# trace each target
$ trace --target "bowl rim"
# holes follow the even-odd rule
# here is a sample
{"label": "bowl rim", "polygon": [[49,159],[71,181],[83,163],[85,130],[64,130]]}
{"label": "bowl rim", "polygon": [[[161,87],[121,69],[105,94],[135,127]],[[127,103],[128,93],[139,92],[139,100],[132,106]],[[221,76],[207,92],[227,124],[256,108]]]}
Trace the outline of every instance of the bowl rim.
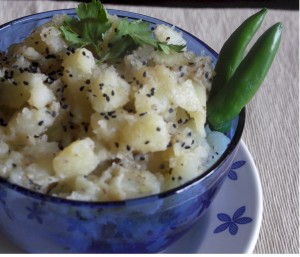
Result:
{"label": "bowl rim", "polygon": [[[198,183],[211,175],[216,168],[226,161],[229,156],[238,146],[242,136],[245,124],[246,114],[246,108],[244,107],[239,114],[236,130],[227,148],[218,160],[213,165],[200,175],[177,187],[155,194],[130,199],[111,201],[93,201],[75,200],[58,197],[37,192],[14,183],[9,182],[6,178],[0,177],[0,185],[32,198],[46,202],[47,201],[58,204],[67,204],[73,206],[88,206],[93,208],[118,207],[126,205],[134,205],[143,204],[154,200],[166,198],[172,195],[178,194],[197,184]],[[146,20],[146,21],[154,23],[165,24],[170,26],[174,26],[176,30],[183,32],[197,41],[212,55],[217,58],[218,54],[209,46],[197,37],[181,28],[163,20],[146,15],[133,12],[107,8],[109,14],[116,15],[120,17],[126,17]],[[62,14],[75,15],[75,8],[69,8],[67,9],[62,9],[46,11],[24,16],[0,25],[0,31],[10,26],[23,22],[29,22],[37,16],[43,16],[40,18],[51,18],[56,14]]]}

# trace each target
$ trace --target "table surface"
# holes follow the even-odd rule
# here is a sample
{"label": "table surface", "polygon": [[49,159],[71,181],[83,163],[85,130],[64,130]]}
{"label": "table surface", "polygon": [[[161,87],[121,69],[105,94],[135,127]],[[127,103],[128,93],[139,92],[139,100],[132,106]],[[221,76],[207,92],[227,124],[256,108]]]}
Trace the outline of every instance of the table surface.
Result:
{"label": "table surface", "polygon": [[[281,21],[283,25],[282,41],[276,58],[261,88],[255,97],[247,106],[247,117],[243,139],[249,150],[259,171],[263,190],[263,217],[261,229],[254,253],[299,253],[299,58],[299,10],[277,10],[270,10],[262,26],[257,35],[276,22]],[[136,12],[155,17],[177,25],[201,39],[218,52],[226,39],[241,22],[258,10],[251,8],[187,8],[120,5],[106,5],[106,7]],[[38,0],[32,1],[12,0],[8,1],[0,0],[0,25],[16,18],[35,13],[49,10],[76,7],[77,3],[68,1],[45,1]]]}

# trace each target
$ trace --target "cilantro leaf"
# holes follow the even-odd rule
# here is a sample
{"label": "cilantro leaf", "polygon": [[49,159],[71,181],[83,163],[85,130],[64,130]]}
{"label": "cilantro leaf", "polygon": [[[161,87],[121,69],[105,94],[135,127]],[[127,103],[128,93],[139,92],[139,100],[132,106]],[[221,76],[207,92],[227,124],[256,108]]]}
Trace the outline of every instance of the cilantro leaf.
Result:
{"label": "cilantro leaf", "polygon": [[102,57],[101,61],[122,57],[126,53],[137,48],[139,46],[151,45],[156,49],[162,51],[167,54],[174,52],[182,52],[186,45],[174,45],[159,41],[153,37],[153,34],[149,27],[149,23],[141,20],[132,21],[130,22],[127,17],[120,20],[117,30],[117,32],[110,42],[110,48],[108,52]]}
{"label": "cilantro leaf", "polygon": [[70,42],[75,46],[83,47],[89,44],[90,42],[80,37],[76,32],[72,31],[69,27],[65,26],[61,26],[60,28],[63,33],[66,40],[66,41]]}
{"label": "cilantro leaf", "polygon": [[171,54],[173,52],[182,52],[186,46],[184,45],[179,45],[169,44],[162,42],[158,42],[157,45],[158,49],[162,51],[166,54]]}
{"label": "cilantro leaf", "polygon": [[107,22],[100,24],[99,24],[98,20],[90,18],[86,18],[86,19],[79,20],[81,21],[76,20],[71,23],[71,29],[84,41],[89,43],[87,45],[93,46],[99,56],[100,53],[99,46],[103,39],[103,34],[111,27],[111,23]]}
{"label": "cilantro leaf", "polygon": [[156,47],[155,41],[152,37],[152,33],[149,29],[149,24],[140,20],[138,20],[131,22],[126,18],[121,19],[117,28],[116,33],[109,43],[110,46],[108,51],[104,55],[101,59],[101,61],[105,61],[111,59],[123,57],[127,53],[135,49],[139,46],[143,46],[149,44]]}
{"label": "cilantro leaf", "polygon": [[152,31],[150,30],[149,23],[141,20],[130,21],[126,18],[121,19],[118,25],[116,32],[108,43],[110,47],[106,52],[101,52],[101,47],[100,46],[103,41],[103,36],[111,27],[111,23],[108,18],[108,15],[106,10],[99,0],[91,0],[91,3],[80,3],[76,10],[77,16],[78,18],[67,17],[60,29],[66,41],[76,47],[87,47],[90,49],[99,57],[100,61],[104,61],[121,57],[140,46],[151,45],[156,49],[162,51],[167,54],[174,52],[182,52],[185,46],[166,44],[168,43],[158,41],[153,35]]}
{"label": "cilantro leaf", "polygon": [[118,35],[123,36],[127,35],[132,38],[135,43],[140,46],[149,45],[150,45],[157,49],[162,51],[167,54],[169,54],[173,52],[182,52],[185,47],[185,45],[178,45],[168,44],[164,42],[159,41],[153,37],[152,32],[149,28],[149,23],[147,22],[143,22],[142,20],[138,20],[130,22],[127,18],[123,18],[119,24],[118,29]]}
{"label": "cilantro leaf", "polygon": [[127,53],[137,48],[138,45],[129,37],[127,36],[123,36],[121,37],[117,36],[113,38],[113,39],[110,43],[110,47],[108,51],[101,57],[101,61],[105,61],[122,57]]}
{"label": "cilantro leaf", "polygon": [[152,33],[150,29],[149,28],[149,23],[138,20],[130,22],[129,22],[128,18],[123,18],[120,22],[118,28],[118,35],[123,36],[127,35],[132,38],[135,43],[142,46],[149,44],[155,47],[156,45],[156,40],[152,37]]}
{"label": "cilantro leaf", "polygon": [[77,15],[79,19],[73,18],[68,17],[60,28],[63,34],[66,41],[72,45],[77,47],[81,47],[90,46],[95,51],[97,55],[100,55],[100,48],[99,46],[103,39],[103,34],[111,28],[111,24],[108,20],[107,13],[105,9],[102,5],[100,1],[96,0],[92,0],[92,2],[88,4],[83,3],[79,4],[76,10]]}
{"label": "cilantro leaf", "polygon": [[77,15],[81,21],[83,19],[91,18],[95,19],[101,22],[107,22],[108,20],[108,18],[106,10],[103,6],[100,1],[94,0],[92,0],[91,3],[87,4],[88,3],[80,3],[77,8],[76,11]]}

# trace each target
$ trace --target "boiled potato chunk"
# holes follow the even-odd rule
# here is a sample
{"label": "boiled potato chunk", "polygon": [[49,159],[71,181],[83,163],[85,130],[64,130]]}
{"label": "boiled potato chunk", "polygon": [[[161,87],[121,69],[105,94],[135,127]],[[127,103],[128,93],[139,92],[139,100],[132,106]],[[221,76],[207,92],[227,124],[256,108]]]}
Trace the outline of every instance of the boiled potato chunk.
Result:
{"label": "boiled potato chunk", "polygon": [[92,181],[88,179],[84,176],[79,176],[75,178],[74,184],[72,188],[73,191],[68,198],[73,199],[75,199],[83,201],[97,201],[102,193],[102,188]]}
{"label": "boiled potato chunk", "polygon": [[200,102],[197,96],[191,80],[187,80],[181,84],[177,84],[173,89],[171,92],[171,96],[174,103],[175,104],[180,107],[188,111],[195,111],[199,110],[200,107],[202,107]]}
{"label": "boiled potato chunk", "polygon": [[55,99],[53,92],[42,82],[47,78],[45,75],[41,74],[35,74],[26,72],[25,74],[25,72],[17,76],[16,80],[22,88],[28,86],[30,94],[30,98],[28,99],[28,103],[33,107],[37,108],[38,109],[42,108],[54,101]]}
{"label": "boiled potato chunk", "polygon": [[25,107],[18,112],[16,112],[9,122],[7,128],[8,133],[10,140],[16,144],[34,144],[35,140],[37,140],[53,123],[56,117],[50,114],[54,112],[58,113],[59,108],[58,103],[53,102],[49,107],[41,108],[42,109],[29,108]]}
{"label": "boiled potato chunk", "polygon": [[186,42],[182,37],[181,33],[175,31],[174,27],[172,27],[162,24],[160,24],[155,28],[154,33],[156,37],[159,41],[169,43],[167,44],[182,45],[186,45]]}
{"label": "boiled potato chunk", "polygon": [[206,89],[204,85],[201,84],[203,83],[197,84],[196,84],[190,80],[188,80],[193,86],[197,97],[199,102],[199,105],[197,110],[203,110],[205,115],[206,106],[207,98],[207,96]]}
{"label": "boiled potato chunk", "polygon": [[113,200],[117,200],[128,199],[158,193],[160,192],[161,188],[162,177],[158,174],[154,174],[146,170],[138,170],[131,168],[122,167],[115,164],[110,169],[106,170],[100,178],[100,183],[101,187],[106,189],[106,198]]}
{"label": "boiled potato chunk", "polygon": [[122,110],[118,110],[106,113],[94,113],[91,117],[91,121],[90,125],[94,134],[96,135],[97,139],[101,142],[105,143],[105,145],[110,147],[110,149],[115,148],[119,148],[120,146],[120,130],[123,128],[127,121],[126,120],[126,116],[128,116],[127,112],[121,109]]}
{"label": "boiled potato chunk", "polygon": [[193,83],[191,80],[187,80],[182,83],[179,84],[175,75],[167,68],[163,66],[160,66],[161,68],[157,70],[157,75],[160,79],[165,87],[167,88],[169,92],[168,96],[170,101],[174,103],[176,105],[188,111],[196,111],[200,109],[198,108],[202,108],[200,101],[197,96]]}
{"label": "boiled potato chunk", "polygon": [[204,143],[204,145],[198,147],[192,150],[191,150],[184,154],[174,159],[171,159],[170,165],[171,169],[170,172],[165,175],[165,190],[170,189],[183,184],[195,178],[201,174],[205,170],[200,170],[203,162],[207,156],[209,150],[208,145]]}
{"label": "boiled potato chunk", "polygon": [[49,185],[59,180],[54,175],[54,170],[53,172],[52,162],[53,158],[59,151],[57,143],[53,142],[43,142],[32,146],[28,146],[23,149],[22,152],[24,155],[28,164],[28,179],[36,186],[34,187],[39,187],[39,191],[46,192]]}
{"label": "boiled potato chunk", "polygon": [[154,111],[160,114],[161,114],[167,111],[169,107],[169,102],[168,98],[164,95],[164,88],[156,85],[151,85],[147,84],[149,85],[144,85],[144,87],[137,92],[135,94],[135,107],[137,111],[137,112],[141,113],[151,111],[149,112]]}
{"label": "boiled potato chunk", "polygon": [[95,153],[94,154],[94,149],[95,145],[92,139],[88,138],[78,140],[72,143],[61,151],[53,160],[53,167],[56,175],[62,178],[73,177],[80,175],[87,175],[91,173],[95,169],[99,163],[99,159]]}
{"label": "boiled potato chunk", "polygon": [[83,48],[81,49],[76,49],[74,53],[68,52],[69,55],[66,54],[62,63],[62,65],[64,68],[62,80],[66,84],[65,93],[67,105],[74,116],[75,122],[88,122],[89,118],[92,113],[92,107],[90,103],[87,98],[86,93],[89,89],[90,79],[93,70],[95,66],[95,60],[92,54],[89,50]]}
{"label": "boiled potato chunk", "polygon": [[166,149],[169,143],[170,139],[170,135],[168,132],[167,125],[161,116],[153,112],[152,113],[148,113],[136,115],[136,118],[131,121],[127,123],[121,131],[122,138],[122,142],[127,145],[134,150],[142,152],[148,152],[161,151]]}
{"label": "boiled potato chunk", "polygon": [[42,29],[43,28],[37,28],[37,29],[33,31],[33,32],[29,37],[24,40],[23,44],[29,47],[32,47],[41,54],[45,54],[46,52],[47,47],[46,43],[42,41],[40,33]]}
{"label": "boiled potato chunk", "polygon": [[[7,81],[3,83],[0,88],[0,105],[8,106],[14,108],[19,108],[23,106],[27,102],[33,107],[39,109],[44,107],[49,104],[55,100],[54,93],[42,82],[47,78],[43,74],[24,72],[25,73],[20,73],[14,76],[14,84]],[[14,101],[11,100],[14,99]]]}
{"label": "boiled potato chunk", "polygon": [[72,75],[79,79],[81,78],[85,79],[86,78],[92,74],[92,69],[94,68],[95,64],[95,60],[92,53],[88,50],[85,48],[77,48],[74,53],[70,52],[67,53],[70,55],[66,55],[63,60],[62,65],[65,69],[69,70]]}
{"label": "boiled potato chunk", "polygon": [[[23,86],[17,86],[12,83],[8,81],[4,81],[6,82],[0,82],[0,105],[3,106],[12,107],[10,108],[18,109],[22,107],[26,102],[29,99],[30,95],[28,88],[27,88]],[[11,100],[14,99],[14,101]]]}
{"label": "boiled potato chunk", "polygon": [[135,103],[135,108],[137,112],[141,113],[149,111],[154,111],[160,114],[164,113],[169,109],[170,105],[170,101],[168,96],[169,92],[167,87],[164,84],[163,78],[160,75],[159,69],[162,67],[156,65],[154,68],[150,67],[141,69],[135,73],[135,77],[140,81],[141,88],[137,90],[134,95]]}
{"label": "boiled potato chunk", "polygon": [[159,173],[164,174],[170,171],[170,161],[173,157],[174,158],[173,148],[172,147],[168,147],[166,150],[162,151],[155,152],[151,153],[148,157],[147,166],[148,170],[149,170],[154,173]]}
{"label": "boiled potato chunk", "polygon": [[66,44],[61,35],[61,33],[59,29],[55,27],[49,26],[51,27],[46,27],[41,30],[40,35],[41,39],[47,46],[49,50],[49,53],[56,54],[60,52],[65,48],[66,48]]}
{"label": "boiled potato chunk", "polygon": [[131,54],[124,57],[124,61],[126,69],[126,72],[130,74],[130,73],[134,73],[144,67],[145,67],[145,63],[152,61],[152,56],[154,53],[154,48],[151,46],[143,46],[145,47],[140,47]]}
{"label": "boiled potato chunk", "polygon": [[171,54],[166,54],[162,52],[157,52],[157,51],[153,53],[153,61],[158,65],[164,65],[170,67],[171,67],[174,69],[178,68],[178,72],[181,72],[181,70],[179,70],[179,67],[183,67],[185,65],[189,65],[193,60],[193,58],[194,56],[192,52],[178,52],[180,53],[175,52]]}
{"label": "boiled potato chunk", "polygon": [[91,79],[90,91],[87,92],[87,96],[88,96],[94,110],[98,112],[105,112],[112,111],[116,109],[125,105],[129,101],[130,85],[122,78],[120,76],[117,72],[114,67],[102,67],[99,69],[94,71],[93,75]]}
{"label": "boiled potato chunk", "polygon": [[44,61],[45,61],[43,55],[41,54],[32,47],[31,47],[24,46],[19,49],[19,54],[20,54],[26,58],[27,60],[32,61],[36,61],[40,62],[41,60]]}

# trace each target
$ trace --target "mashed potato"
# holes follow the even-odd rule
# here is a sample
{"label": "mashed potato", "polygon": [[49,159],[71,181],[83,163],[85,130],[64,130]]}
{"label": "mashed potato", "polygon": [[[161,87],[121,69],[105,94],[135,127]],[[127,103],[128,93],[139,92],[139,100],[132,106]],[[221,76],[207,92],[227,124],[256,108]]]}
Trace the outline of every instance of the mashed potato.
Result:
{"label": "mashed potato", "polygon": [[[89,49],[83,48],[74,49],[68,46],[57,28],[65,17],[57,16],[49,23],[37,28],[32,34],[21,43],[11,46],[7,53],[0,54],[0,175],[12,182],[39,192],[69,199],[93,201],[104,201],[128,199],[158,193],[178,186],[201,174],[207,167],[209,156],[214,151],[207,141],[205,128],[207,96],[210,90],[213,68],[210,59],[204,56],[197,56],[187,51],[168,55],[155,50],[150,46],[140,47],[125,57],[112,62],[100,63]],[[164,25],[158,25],[154,31],[158,39],[162,41],[185,43],[181,35],[172,28]],[[113,23],[118,23],[117,17],[110,17]],[[115,32],[111,30],[105,37],[109,37]]]}

